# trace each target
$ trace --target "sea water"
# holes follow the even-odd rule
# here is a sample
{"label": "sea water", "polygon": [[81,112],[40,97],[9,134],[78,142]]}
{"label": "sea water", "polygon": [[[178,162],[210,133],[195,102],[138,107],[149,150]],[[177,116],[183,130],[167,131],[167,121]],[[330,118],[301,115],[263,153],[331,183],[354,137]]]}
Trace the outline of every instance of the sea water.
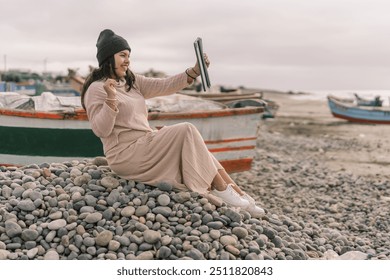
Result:
{"label": "sea water", "polygon": [[318,100],[322,100],[326,101],[328,95],[333,95],[337,97],[344,98],[355,98],[355,93],[360,97],[365,99],[372,100],[378,95],[383,101],[383,106],[390,106],[390,89],[388,90],[309,90],[301,91],[305,94],[298,94],[291,97],[295,99]]}

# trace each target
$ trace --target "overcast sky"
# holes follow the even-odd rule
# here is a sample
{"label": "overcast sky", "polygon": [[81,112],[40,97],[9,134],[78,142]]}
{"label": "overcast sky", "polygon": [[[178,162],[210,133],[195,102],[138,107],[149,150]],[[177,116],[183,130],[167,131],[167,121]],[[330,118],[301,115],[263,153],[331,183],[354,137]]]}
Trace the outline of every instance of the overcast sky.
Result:
{"label": "overcast sky", "polygon": [[242,86],[286,90],[385,90],[390,88],[390,1],[384,0],[199,0],[67,0],[60,1],[46,0],[0,0],[0,70],[16,68],[30,69],[36,71],[61,71],[66,74],[68,68],[78,68],[80,73],[86,74],[89,65],[96,66],[96,40],[101,30],[108,28],[127,39],[132,49],[131,67],[134,72],[142,72],[151,68],[171,74],[176,74],[195,63],[194,41],[198,36],[203,38],[204,50],[212,61],[209,70],[212,84],[222,84],[228,86]]}

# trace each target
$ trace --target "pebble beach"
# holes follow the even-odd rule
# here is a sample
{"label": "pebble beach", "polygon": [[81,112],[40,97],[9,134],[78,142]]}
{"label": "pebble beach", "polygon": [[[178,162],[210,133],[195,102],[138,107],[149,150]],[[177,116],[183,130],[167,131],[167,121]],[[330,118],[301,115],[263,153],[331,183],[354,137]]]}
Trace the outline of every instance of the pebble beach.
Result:
{"label": "pebble beach", "polygon": [[43,163],[20,167],[0,167],[0,260],[172,260],[181,259],[204,260],[385,260],[390,259],[390,183],[388,174],[390,163],[386,156],[390,149],[390,143],[383,137],[390,128],[385,126],[352,124],[331,117],[325,101],[297,99],[287,94],[266,94],[266,98],[276,101],[280,107],[276,118],[262,121],[260,126],[255,159],[251,171],[232,174],[233,179],[266,210],[266,215],[258,220],[245,211],[225,206],[216,206],[196,193],[175,191],[170,185],[163,183],[156,187],[121,179],[111,171],[103,157],[88,160],[57,163]]}

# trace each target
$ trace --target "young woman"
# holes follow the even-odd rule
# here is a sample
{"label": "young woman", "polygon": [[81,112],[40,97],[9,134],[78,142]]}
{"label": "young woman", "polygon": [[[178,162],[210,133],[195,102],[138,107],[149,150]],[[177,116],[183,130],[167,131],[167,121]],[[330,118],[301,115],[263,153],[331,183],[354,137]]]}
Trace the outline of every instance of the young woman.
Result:
{"label": "young woman", "polygon": [[[130,48],[127,41],[110,30],[106,29],[101,32],[97,41],[97,59],[100,66],[92,72],[86,80],[81,95],[83,107],[85,108],[93,131],[102,141],[104,152],[110,167],[119,177],[155,186],[160,183],[165,182],[178,189],[195,191],[206,197],[215,204],[219,204],[223,201],[230,206],[243,208],[256,217],[264,216],[264,210],[256,205],[251,197],[240,190],[221,165],[209,151],[196,127],[189,123],[183,123],[164,127],[159,130],[153,130],[148,124],[148,111],[146,106],[145,99],[172,94],[188,86],[201,72],[198,64],[187,69],[182,73],[166,78],[150,78],[130,72]],[[209,66],[208,56],[204,54],[206,65]]]}

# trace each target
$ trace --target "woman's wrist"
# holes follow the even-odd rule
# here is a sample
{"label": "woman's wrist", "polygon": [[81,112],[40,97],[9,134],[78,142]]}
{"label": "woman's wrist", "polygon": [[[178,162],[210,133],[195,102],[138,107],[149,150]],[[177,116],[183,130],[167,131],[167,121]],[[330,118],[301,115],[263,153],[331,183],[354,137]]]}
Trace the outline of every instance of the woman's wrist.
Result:
{"label": "woman's wrist", "polygon": [[105,99],[105,102],[111,104],[115,105],[115,106],[117,105],[117,101],[118,101],[115,95],[107,95]]}
{"label": "woman's wrist", "polygon": [[201,74],[199,72],[201,71],[196,71],[194,67],[191,68],[191,69],[196,76],[199,76]]}
{"label": "woman's wrist", "polygon": [[197,76],[192,73],[193,74],[188,73],[191,72],[188,70],[192,68],[187,68],[185,71],[186,74],[188,78],[193,79],[191,80],[195,80]]}
{"label": "woman's wrist", "polygon": [[196,68],[192,67],[191,67],[189,72],[191,72],[189,73],[195,77],[198,77],[200,74],[200,70],[199,72],[194,69]]}
{"label": "woman's wrist", "polygon": [[194,68],[195,67],[189,67],[191,68],[187,68],[185,71],[185,72],[189,78],[193,79],[194,80],[201,74],[197,72]]}
{"label": "woman's wrist", "polygon": [[112,110],[117,111],[117,99],[115,98],[107,98],[106,97],[105,102]]}

